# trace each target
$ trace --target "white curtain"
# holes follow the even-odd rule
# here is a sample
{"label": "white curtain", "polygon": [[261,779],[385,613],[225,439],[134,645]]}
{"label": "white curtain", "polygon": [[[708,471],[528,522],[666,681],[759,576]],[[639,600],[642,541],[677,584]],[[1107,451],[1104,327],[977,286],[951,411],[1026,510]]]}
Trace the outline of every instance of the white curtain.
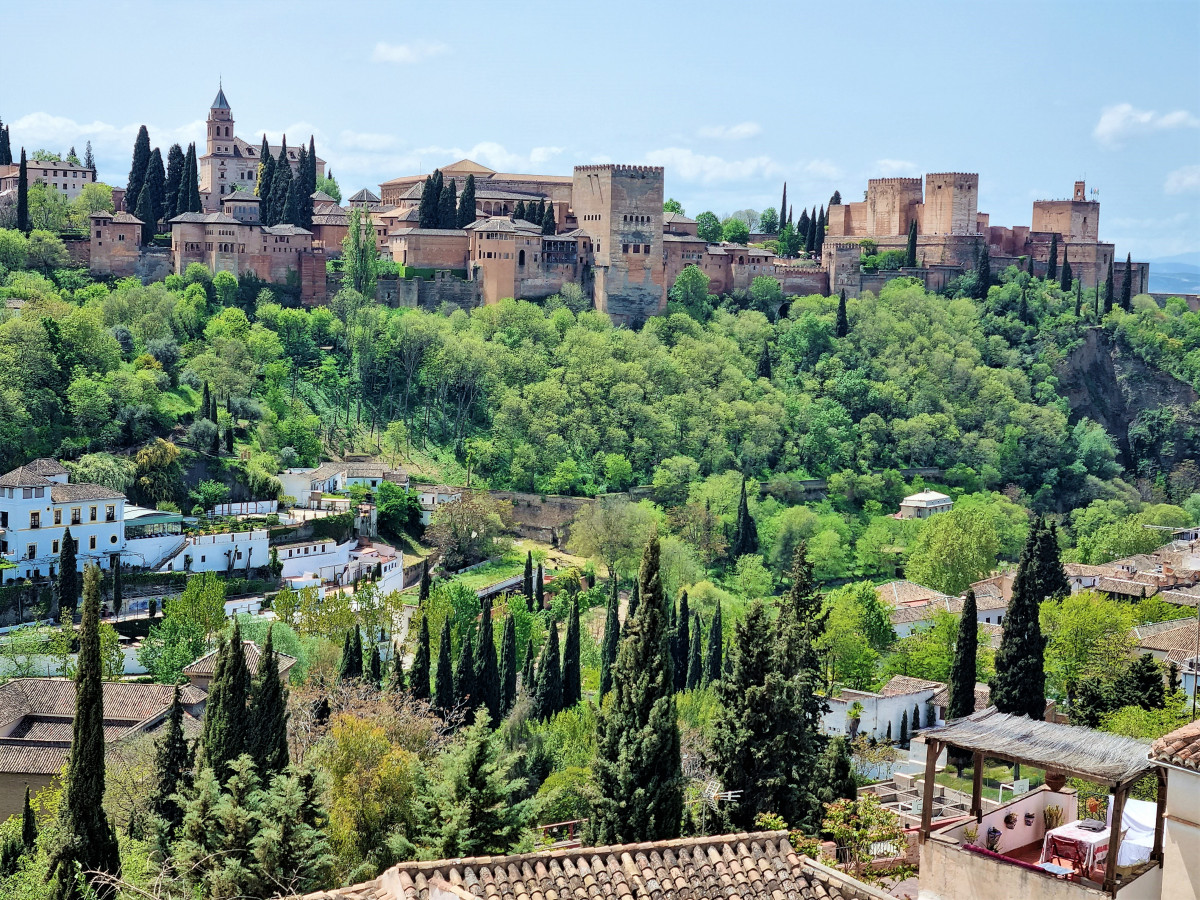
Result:
{"label": "white curtain", "polygon": [[[1157,814],[1157,803],[1127,798],[1123,812],[1121,826],[1123,834],[1120,844],[1117,863],[1121,866],[1132,866],[1148,861],[1153,847]],[[1111,829],[1114,798],[1110,794],[1108,805],[1107,824]]]}

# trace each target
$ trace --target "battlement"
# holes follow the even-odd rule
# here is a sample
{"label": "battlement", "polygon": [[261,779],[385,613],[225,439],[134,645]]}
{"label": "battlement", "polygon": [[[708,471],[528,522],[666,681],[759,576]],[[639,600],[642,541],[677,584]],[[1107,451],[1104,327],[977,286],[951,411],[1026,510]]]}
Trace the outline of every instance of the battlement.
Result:
{"label": "battlement", "polygon": [[658,166],[629,165],[619,164],[593,164],[575,166],[574,171],[579,172],[609,172],[620,175],[639,174],[664,175],[664,167]]}
{"label": "battlement", "polygon": [[892,177],[888,178],[876,178],[868,180],[868,186],[873,185],[895,185],[907,187],[919,187],[923,181],[920,177]]}
{"label": "battlement", "polygon": [[950,178],[965,177],[978,179],[979,175],[978,173],[959,172],[945,172],[941,173],[927,173],[925,177],[927,178]]}

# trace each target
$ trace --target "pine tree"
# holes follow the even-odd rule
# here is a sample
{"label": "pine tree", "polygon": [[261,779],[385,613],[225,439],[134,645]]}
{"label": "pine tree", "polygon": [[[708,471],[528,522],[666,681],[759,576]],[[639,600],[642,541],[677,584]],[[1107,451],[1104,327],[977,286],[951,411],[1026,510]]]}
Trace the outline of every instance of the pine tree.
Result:
{"label": "pine tree", "polygon": [[544,573],[543,564],[539,562],[537,566],[534,585],[534,599],[536,611],[545,609],[544,578]]}
{"label": "pine tree", "polygon": [[292,170],[287,153],[286,135],[284,136],[280,151],[276,159],[272,181],[270,198],[272,214],[276,221],[271,224],[286,224],[288,194],[293,180]]}
{"label": "pine tree", "polygon": [[572,599],[563,649],[562,672],[562,694],[561,709],[569,709],[573,707],[581,700],[582,694],[580,658],[580,623],[578,597]]}
{"label": "pine tree", "polygon": [[645,549],[638,577],[641,597],[637,612],[620,647],[613,671],[612,700],[601,716],[598,727],[595,775],[599,793],[590,825],[596,845],[670,839],[679,836],[683,810],[683,779],[681,769],[680,740],[662,582],[659,571],[660,547],[657,535],[652,536]]}
{"label": "pine tree", "polygon": [[239,623],[235,618],[231,640],[219,646],[213,675],[206,704],[201,741],[204,764],[213,770],[222,783],[229,774],[229,765],[248,749],[249,737],[247,718],[247,703],[250,692],[250,677],[245,658]]}
{"label": "pine tree", "polygon": [[58,565],[57,590],[60,616],[74,616],[79,594],[79,578],[76,552],[77,547],[68,526],[64,531],[61,544]]}
{"label": "pine tree", "polygon": [[194,754],[184,734],[183,727],[183,710],[180,688],[177,684],[175,688],[171,709],[161,737],[156,746],[155,765],[155,787],[150,799],[150,811],[164,823],[166,841],[172,840],[183,819],[183,808],[176,794],[186,794],[192,785]]}
{"label": "pine tree", "polygon": [[515,625],[514,617],[510,614],[506,618],[501,641],[500,670],[500,684],[501,688],[500,709],[501,717],[507,715],[515,703],[517,695],[517,649]]}
{"label": "pine tree", "polygon": [[849,328],[847,309],[847,299],[844,287],[840,292],[836,317],[835,334],[839,338],[848,336]]}
{"label": "pine tree", "polygon": [[125,196],[125,209],[130,210],[135,210],[140,199],[141,191],[144,184],[151,155],[151,148],[147,129],[144,125],[139,128],[134,147],[130,172],[128,178]]}
{"label": "pine tree", "polygon": [[[103,806],[105,790],[105,753],[102,672],[99,631],[101,573],[97,566],[88,566],[84,574],[84,597],[76,677],[76,704],[72,738],[63,785],[59,816],[60,836],[51,851],[47,880],[52,880],[50,896],[56,900],[77,900],[81,895],[77,872],[102,872],[119,877],[121,869],[117,837]],[[86,880],[101,900],[114,897],[114,889],[85,874]]]}
{"label": "pine tree", "polygon": [[520,221],[526,218],[525,204],[523,200],[518,200],[514,208],[513,216],[515,221]]}
{"label": "pine tree", "polygon": [[1072,271],[1069,259],[1065,259],[1061,270],[1060,289],[1064,293],[1070,290],[1072,282]]}
{"label": "pine tree", "polygon": [[688,659],[691,647],[689,599],[685,589],[681,596],[678,615],[671,644],[674,689],[678,692],[686,689],[689,660]]}
{"label": "pine tree", "polygon": [[599,697],[601,701],[611,688],[612,680],[612,667],[616,660],[620,637],[621,626],[619,620],[619,599],[617,579],[613,574],[606,611],[605,628],[601,650]]}
{"label": "pine tree", "polygon": [[910,223],[908,234],[904,266],[910,268],[916,267],[917,263],[917,223],[915,218]]}
{"label": "pine tree", "polygon": [[17,215],[16,222],[18,231],[28,234],[31,230],[28,203],[28,179],[26,153],[23,146],[21,151],[18,174],[17,205]]}
{"label": "pine tree", "polygon": [[722,663],[723,628],[721,603],[718,601],[716,609],[709,631],[705,668],[702,683],[706,685],[721,681]]}
{"label": "pine tree", "polygon": [[1038,520],[1030,529],[1028,538],[1020,556],[1012,590],[1012,595],[1005,619],[1001,646],[995,657],[995,675],[991,683],[991,701],[1000,712],[1027,716],[1036,720],[1043,720],[1045,707],[1044,638],[1040,628],[1039,609],[1044,596],[1038,596],[1038,544],[1041,537],[1042,524]]}
{"label": "pine tree", "polygon": [[947,719],[955,719],[974,713],[977,663],[978,625],[975,591],[968,589],[958,625],[954,659],[950,675],[950,695],[946,713]]}
{"label": "pine tree", "polygon": [[747,488],[746,487],[747,479],[743,477],[737,514],[733,544],[731,551],[732,558],[736,560],[744,555],[758,553],[758,541],[756,524],[748,508]]}
{"label": "pine tree", "polygon": [[179,187],[182,182],[186,159],[180,144],[176,143],[169,148],[167,160],[166,176],[164,184],[164,206],[163,217],[168,222],[178,214]]}
{"label": "pine tree", "polygon": [[476,221],[475,181],[473,174],[468,174],[463,191],[459,199],[456,224],[459,229],[465,228]]}
{"label": "pine tree", "polygon": [[563,708],[563,682],[557,626],[551,622],[547,640],[537,665],[537,683],[534,698],[535,715],[541,720],[548,720]]}
{"label": "pine tree", "polygon": [[551,204],[546,204],[540,222],[542,235],[554,235],[557,231],[553,205]]}
{"label": "pine tree", "polygon": [[527,556],[523,576],[522,587],[529,611],[534,611],[533,570],[532,552],[527,550]]}
{"label": "pine tree", "polygon": [[448,617],[444,623],[440,641],[438,664],[435,676],[433,706],[444,718],[455,706],[452,661],[451,624]]}
{"label": "pine tree", "polygon": [[1120,299],[1120,304],[1123,310],[1127,312],[1131,310],[1132,270],[1131,254],[1127,254],[1127,259],[1125,269],[1123,275]]}
{"label": "pine tree", "polygon": [[459,655],[454,671],[454,696],[456,705],[466,711],[472,710],[480,705],[476,689],[474,674],[474,652],[473,631],[468,629],[462,640]]}
{"label": "pine tree", "polygon": [[686,690],[693,690],[699,687],[703,679],[702,644],[700,619],[698,613],[694,615],[694,620],[691,632],[690,648],[685,684]]}
{"label": "pine tree", "polygon": [[[409,685],[413,698],[420,700],[427,700],[430,696],[430,637],[428,617],[423,615],[413,662],[409,678]],[[398,661],[401,655],[397,653]]]}
{"label": "pine tree", "polygon": [[770,380],[772,376],[772,367],[769,346],[768,342],[764,341],[757,364],[757,377],[764,378]]}
{"label": "pine tree", "polygon": [[1059,270],[1058,267],[1058,233],[1052,233],[1049,251],[1046,277],[1048,280],[1057,279]]}
{"label": "pine tree", "polygon": [[492,613],[492,601],[489,596],[482,601],[480,623],[473,661],[476,703],[482,705],[488,712],[491,721],[499,722],[502,715],[501,707],[503,692],[493,632]]}

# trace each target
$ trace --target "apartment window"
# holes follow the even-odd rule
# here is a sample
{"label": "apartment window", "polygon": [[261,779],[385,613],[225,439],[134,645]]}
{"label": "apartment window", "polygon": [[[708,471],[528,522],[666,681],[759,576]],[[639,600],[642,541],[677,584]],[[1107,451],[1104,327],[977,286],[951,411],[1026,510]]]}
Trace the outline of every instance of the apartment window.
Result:
{"label": "apartment window", "polygon": [[27,545],[26,558],[31,560],[36,558],[37,545],[32,543]]}
{"label": "apartment window", "polygon": [[96,550],[97,542],[96,537],[97,536],[93,535],[89,537],[89,549]]}
{"label": "apartment window", "polygon": [[117,238],[118,242],[123,242],[125,238],[125,236],[126,235],[118,233]]}
{"label": "apartment window", "polygon": [[650,245],[643,245],[643,253],[648,254],[651,252],[650,249]]}
{"label": "apartment window", "polygon": [[22,499],[32,499],[32,488],[26,487],[22,489]]}
{"label": "apartment window", "polygon": [[30,512],[30,529],[36,529],[40,528],[40,512]]}
{"label": "apartment window", "polygon": [[62,509],[55,509],[53,512],[53,520],[55,525],[62,525]]}
{"label": "apartment window", "polygon": [[55,539],[52,543],[52,553],[57,554],[60,552],[60,541]]}
{"label": "apartment window", "polygon": [[114,522],[116,518],[115,511],[116,508],[115,505],[107,505],[106,508],[106,522]]}
{"label": "apartment window", "polygon": [[78,525],[82,522],[81,513],[81,508],[71,508],[71,525]]}
{"label": "apartment window", "polygon": [[92,505],[89,509],[89,521],[93,522],[97,521],[98,515],[98,507]]}

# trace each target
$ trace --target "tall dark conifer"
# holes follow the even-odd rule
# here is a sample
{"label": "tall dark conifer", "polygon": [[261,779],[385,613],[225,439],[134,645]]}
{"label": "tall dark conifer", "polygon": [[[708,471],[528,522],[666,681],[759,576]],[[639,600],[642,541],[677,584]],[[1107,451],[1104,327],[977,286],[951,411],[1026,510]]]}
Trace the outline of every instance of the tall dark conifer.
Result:
{"label": "tall dark conifer", "polygon": [[362,637],[361,625],[356,624],[354,632],[351,654],[353,669],[353,677],[361,678],[365,675],[364,658],[364,647]]}
{"label": "tall dark conifer", "polygon": [[462,639],[459,655],[454,670],[454,694],[456,705],[466,711],[472,710],[480,705],[475,683],[474,671],[474,652],[473,631],[469,628]]}
{"label": "tall dark conifer", "polygon": [[31,788],[26,784],[22,815],[21,843],[27,854],[35,849],[38,832],[38,828],[31,802]]}
{"label": "tall dark conifer", "polygon": [[433,706],[441,715],[445,716],[454,709],[455,703],[452,650],[451,623],[448,617],[444,623],[440,639],[438,663],[435,675]]}
{"label": "tall dark conifer", "polygon": [[457,214],[457,227],[461,229],[475,222],[476,215],[475,183],[473,174],[468,174],[463,191],[459,199]]}
{"label": "tall dark conifer", "polygon": [[205,710],[201,740],[204,764],[213,770],[220,782],[224,783],[230,774],[229,764],[249,749],[249,732],[247,718],[247,703],[250,692],[250,679],[239,624],[235,618],[231,640],[220,645],[217,654],[213,678],[210,684]]}
{"label": "tall dark conifer", "polygon": [[1068,259],[1064,259],[1060,283],[1060,290],[1065,293],[1070,290],[1073,279],[1071,265]]}
{"label": "tall dark conifer", "polygon": [[[11,139],[8,126],[3,126],[2,120],[0,120],[0,165],[12,165]],[[90,141],[88,146],[90,147]]]}
{"label": "tall dark conifer", "polygon": [[534,601],[536,610],[541,610],[545,608],[544,579],[544,571],[543,564],[539,562],[536,569],[534,588]]}
{"label": "tall dark conifer", "polygon": [[182,183],[184,169],[186,164],[186,157],[180,145],[176,143],[169,148],[167,159],[166,176],[164,184],[164,206],[163,217],[168,222],[177,215],[180,183]]}
{"label": "tall dark conifer", "polygon": [[532,555],[531,551],[527,551],[527,556],[523,575],[522,588],[527,604],[529,611],[534,611],[533,568]]}
{"label": "tall dark conifer", "polygon": [[693,690],[699,687],[703,679],[703,673],[701,624],[698,612],[692,624],[691,636],[685,685],[686,690]]}
{"label": "tall dark conifer", "polygon": [[439,198],[437,226],[440,229],[454,229],[457,219],[457,206],[455,182],[452,178],[443,182]]}
{"label": "tall dark conifer", "polygon": [[611,580],[609,596],[606,611],[605,629],[601,649],[601,660],[599,694],[601,699],[610,691],[612,682],[612,667],[616,660],[620,637],[619,606],[619,597],[617,580],[615,574]]}
{"label": "tall dark conifer", "polygon": [[506,618],[501,640],[500,673],[501,696],[500,701],[501,716],[507,715],[515,703],[517,694],[517,649],[515,625],[514,617],[510,614]]}
{"label": "tall dark conifer", "polygon": [[787,204],[787,185],[785,180],[783,186],[783,190],[781,204],[779,209],[780,223],[780,229],[787,224],[788,205]]}
{"label": "tall dark conifer", "polygon": [[149,244],[157,232],[157,225],[163,214],[165,187],[165,172],[160,150],[155,147],[150,156],[142,187],[135,210],[135,215],[142,220],[142,243]]}
{"label": "tall dark conifer", "polygon": [[848,336],[849,328],[847,309],[847,299],[844,287],[840,292],[835,325],[835,335],[840,338]]}
{"label": "tall dark conifer", "polygon": [[199,191],[199,176],[197,154],[195,144],[191,143],[188,149],[185,164],[183,180],[180,186],[180,199],[177,204],[177,212],[200,212],[202,208],[202,202]]}
{"label": "tall dark conifer", "polygon": [[366,670],[366,677],[372,686],[378,689],[382,687],[383,677],[383,665],[381,656],[379,651],[378,644],[373,642],[371,648],[369,664]]}
{"label": "tall dark conifer", "polygon": [[906,247],[906,252],[904,266],[909,268],[916,267],[917,263],[917,223],[915,217],[910,223]]}
{"label": "tall dark conifer", "polygon": [[743,477],[736,520],[734,537],[731,553],[735,560],[744,555],[757,553],[758,547],[758,540],[756,524],[748,508],[747,485],[747,479]]}
{"label": "tall dark conifer", "polygon": [[431,579],[428,559],[424,559],[422,563],[421,577],[420,579],[418,600],[421,608],[425,609],[428,602],[431,588]]}
{"label": "tall dark conifer", "polygon": [[712,622],[709,629],[707,650],[703,678],[703,684],[709,684],[721,680],[722,665],[723,628],[721,603],[718,601]]}
{"label": "tall dark conifer", "polygon": [[821,206],[818,216],[816,232],[815,247],[815,251],[819,258],[822,253],[827,223],[825,207]]}
{"label": "tall dark conifer", "polygon": [[308,152],[302,142],[297,152],[297,174],[294,180],[293,189],[295,193],[295,213],[296,217],[293,223],[299,227],[308,228],[303,210],[308,209],[311,217],[312,202],[311,197],[312,191],[308,191]]}
{"label": "tall dark conifer", "polygon": [[275,162],[270,195],[272,214],[276,221],[272,224],[286,224],[288,194],[293,180],[293,174],[287,151],[286,136],[284,136],[280,150]]}
{"label": "tall dark conifer", "polygon": [[1012,590],[1012,596],[1005,618],[1001,645],[995,659],[995,675],[991,683],[991,701],[1000,712],[1024,715],[1036,720],[1043,720],[1045,708],[1044,638],[1040,626],[1040,604],[1044,598],[1039,581],[1039,547],[1043,525],[1040,520],[1033,524],[1019,560]]}
{"label": "tall dark conifer", "polygon": [[499,724],[502,714],[501,706],[503,692],[493,632],[491,597],[487,597],[482,602],[480,623],[473,661],[475,692],[478,704],[487,709],[491,722]]}
{"label": "tall dark conifer", "polygon": [[140,198],[141,191],[144,184],[151,155],[151,147],[147,129],[143,124],[139,129],[134,146],[131,167],[128,178],[125,196],[125,208],[130,211],[134,211]]}
{"label": "tall dark conifer", "polygon": [[[105,753],[102,669],[99,634],[101,573],[98,567],[89,566],[84,574],[84,597],[76,677],[76,708],[59,812],[59,836],[51,850],[47,880],[51,881],[51,897],[55,900],[76,900],[81,897],[78,872],[100,872],[119,877],[121,869],[117,836],[103,806],[105,790]],[[94,876],[84,875],[85,880],[102,900],[113,897],[114,888],[95,881]]]}
{"label": "tall dark conifer", "polygon": [[553,235],[557,232],[553,204],[546,204],[540,219],[541,233],[544,235]]}
{"label": "tall dark conifer", "polygon": [[691,622],[688,593],[684,590],[681,596],[677,618],[671,645],[672,653],[673,679],[674,687],[677,692],[686,689],[690,649],[691,645],[690,630]]}
{"label": "tall dark conifer", "polygon": [[434,184],[433,175],[428,175],[423,184],[422,193],[418,209],[418,227],[424,229],[436,227],[437,215],[437,203],[440,198],[434,196]]}
{"label": "tall dark conifer", "polygon": [[982,300],[987,298],[989,288],[991,284],[990,256],[986,241],[981,241],[978,248],[975,272],[976,277],[975,286],[975,298]]}
{"label": "tall dark conifer", "polygon": [[275,215],[271,205],[271,191],[274,179],[275,161],[271,153],[267,139],[264,133],[260,151],[260,157],[258,169],[258,176],[255,188],[255,193],[260,199],[260,220],[265,225],[273,225],[275,221]]}
{"label": "tall dark conifer", "polygon": [[1127,259],[1123,275],[1120,299],[1120,304],[1123,310],[1127,312],[1131,310],[1132,290],[1132,269],[1131,254],[1127,254]]}
{"label": "tall dark conifer", "polygon": [[1052,233],[1049,251],[1046,278],[1049,280],[1058,278],[1059,273],[1058,262],[1058,233]]}
{"label": "tall dark conifer", "polygon": [[184,810],[176,795],[188,793],[193,781],[194,748],[189,745],[183,730],[183,710],[180,688],[177,684],[174,691],[172,706],[165,726],[156,747],[155,768],[155,787],[150,799],[150,811],[164,823],[168,843],[173,837],[183,820]]}
{"label": "tall dark conifer", "polygon": [[756,375],[761,378],[771,379],[772,375],[772,366],[769,345],[768,341],[764,341],[757,365]]}
{"label": "tall dark conifer", "polygon": [[[428,700],[430,696],[430,635],[427,615],[422,615],[421,625],[409,679],[409,687],[414,699]],[[397,658],[401,657],[398,652]]]}
{"label": "tall dark conifer", "polygon": [[249,727],[247,750],[254,759],[258,776],[267,784],[274,775],[281,773],[290,763],[287,735],[287,691],[279,674],[279,660],[273,644],[273,625],[271,625],[259,660],[259,668],[252,687],[247,716]]}
{"label": "tall dark conifer", "polygon": [[639,579],[635,577],[633,586],[630,593],[625,620],[622,624],[621,637],[623,638],[631,625],[640,604],[640,592]]}
{"label": "tall dark conifer", "polygon": [[683,809],[683,779],[681,769],[680,739],[663,591],[659,570],[660,550],[658,537],[654,534],[646,547],[638,577],[641,585],[641,602],[620,647],[613,673],[612,699],[600,716],[595,769],[599,797],[595,805],[590,825],[594,842],[599,845],[670,839],[679,836]]}
{"label": "tall dark conifer", "polygon": [[573,597],[571,605],[563,648],[562,671],[562,694],[561,709],[571,709],[582,699],[580,656],[580,623],[578,599]]}
{"label": "tall dark conifer", "polygon": [[1114,281],[1114,267],[1113,262],[1111,258],[1108,265],[1107,278],[1105,283],[1103,315],[1113,310],[1115,286]]}
{"label": "tall dark conifer", "polygon": [[28,202],[28,180],[26,152],[22,146],[18,172],[17,199],[17,216],[16,221],[17,229],[26,234],[31,231]]}
{"label": "tall dark conifer", "polygon": [[521,689],[529,698],[534,699],[536,692],[536,673],[535,650],[533,635],[531,634],[527,642],[521,679]]}
{"label": "tall dark conifer", "polygon": [[946,715],[948,720],[958,718],[974,713],[977,661],[978,626],[976,597],[974,591],[969,589],[966,595],[958,627],[954,659],[950,675],[950,695]]}
{"label": "tall dark conifer", "polygon": [[563,708],[562,671],[560,656],[560,647],[556,624],[550,623],[548,637],[537,665],[537,687],[534,695],[535,715],[542,720],[547,720]]}
{"label": "tall dark conifer", "polygon": [[64,615],[73,616],[77,605],[79,593],[79,576],[76,552],[77,547],[68,525],[64,532],[60,548],[58,564],[57,589],[60,617]]}

